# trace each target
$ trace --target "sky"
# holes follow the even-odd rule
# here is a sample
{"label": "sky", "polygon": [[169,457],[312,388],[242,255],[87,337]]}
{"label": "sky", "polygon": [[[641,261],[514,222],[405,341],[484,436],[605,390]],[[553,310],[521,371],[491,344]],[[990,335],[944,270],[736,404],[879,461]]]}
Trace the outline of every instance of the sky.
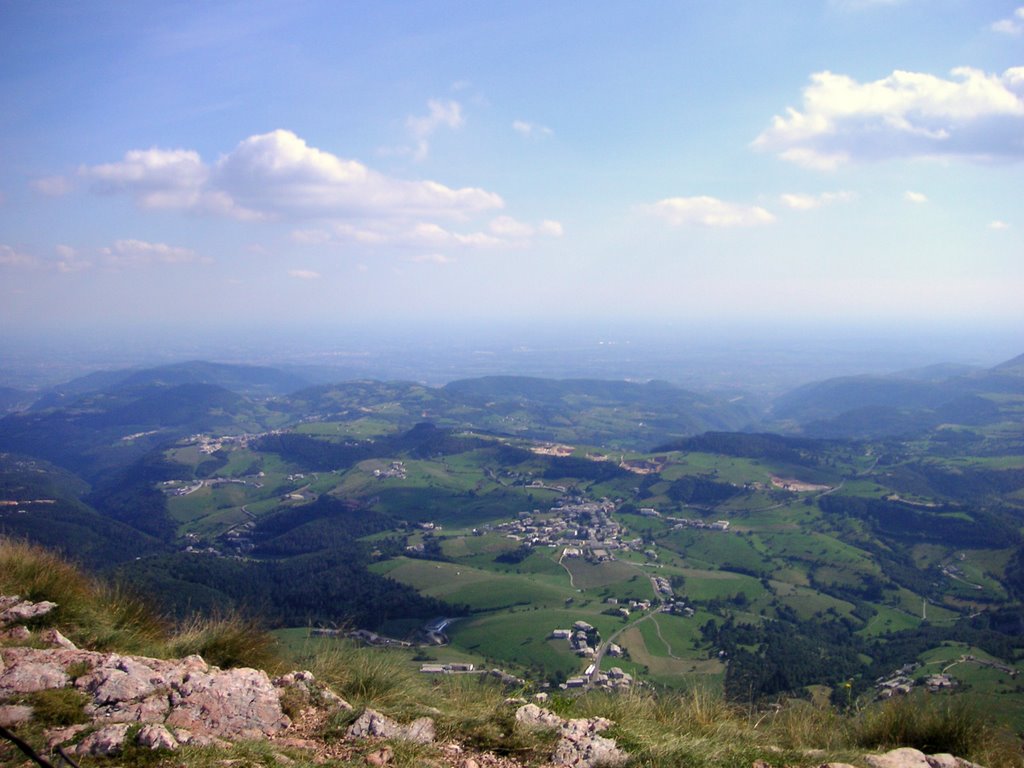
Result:
{"label": "sky", "polygon": [[1017,0],[592,1],[280,2],[46,2],[0,0],[0,322],[9,338],[44,332],[117,333],[354,326],[477,328],[493,323],[697,323],[757,327],[863,323],[883,327],[986,327],[1024,331],[1024,6]]}

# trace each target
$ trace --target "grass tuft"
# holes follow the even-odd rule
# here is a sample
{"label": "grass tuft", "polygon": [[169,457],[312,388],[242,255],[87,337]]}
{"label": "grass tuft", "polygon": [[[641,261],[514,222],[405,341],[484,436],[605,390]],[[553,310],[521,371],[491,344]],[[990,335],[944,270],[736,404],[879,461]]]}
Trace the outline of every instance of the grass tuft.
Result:
{"label": "grass tuft", "polygon": [[273,672],[283,671],[283,662],[275,640],[254,621],[235,613],[210,617],[194,616],[176,629],[175,633],[166,643],[166,654],[177,657],[195,654],[202,656],[208,663],[222,668],[241,667],[253,667]]}
{"label": "grass tuft", "polygon": [[142,601],[122,588],[105,584],[91,578],[55,553],[23,541],[0,537],[0,594],[16,594],[35,602],[47,600],[57,603],[57,609],[38,620],[37,626],[60,625],[63,633],[78,645],[95,649],[146,653],[167,634],[167,624]]}
{"label": "grass tuft", "polygon": [[82,692],[72,688],[64,688],[39,691],[26,696],[24,702],[33,708],[33,718],[36,724],[47,727],[60,727],[89,722],[85,711],[85,706],[90,700],[88,696]]}
{"label": "grass tuft", "polygon": [[990,768],[1022,764],[1020,748],[1004,730],[997,727],[975,702],[960,696],[940,696],[920,694],[894,698],[865,710],[852,725],[852,740],[857,746],[872,749],[890,749],[900,747],[912,747],[927,753],[949,753],[981,763]]}

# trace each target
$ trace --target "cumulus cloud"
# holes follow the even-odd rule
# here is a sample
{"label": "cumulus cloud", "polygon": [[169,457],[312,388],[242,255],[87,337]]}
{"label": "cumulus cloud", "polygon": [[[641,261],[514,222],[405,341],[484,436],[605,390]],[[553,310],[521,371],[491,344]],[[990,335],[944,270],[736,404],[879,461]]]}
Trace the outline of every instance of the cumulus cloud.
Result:
{"label": "cumulus cloud", "polygon": [[664,199],[648,207],[649,212],[674,226],[695,225],[718,228],[750,227],[774,222],[774,216],[762,207],[744,205],[725,201],[709,196],[697,196],[695,197],[676,197]]}
{"label": "cumulus cloud", "polygon": [[796,210],[811,210],[836,203],[853,201],[857,194],[847,191],[838,192],[828,192],[815,195],[800,193],[788,193],[780,195],[780,200],[786,207]]}
{"label": "cumulus cloud", "polygon": [[196,151],[180,149],[131,150],[118,162],[80,168],[80,175],[93,181],[94,189],[99,193],[131,195],[140,207],[191,211],[248,219],[271,219],[283,216],[329,218],[438,216],[460,218],[483,211],[503,208],[504,203],[500,195],[477,188],[451,188],[434,181],[409,181],[386,176],[362,164],[313,147],[291,131],[279,130],[246,138],[213,165],[205,163]]}
{"label": "cumulus cloud", "polygon": [[908,190],[904,194],[904,199],[908,202],[916,204],[923,204],[928,202],[928,198],[924,193]]}
{"label": "cumulus cloud", "polygon": [[429,153],[429,139],[439,127],[446,127],[452,129],[458,129],[464,124],[464,120],[460,104],[453,100],[446,101],[428,100],[428,114],[421,116],[411,116],[407,118],[406,125],[412,137],[417,141],[413,154],[414,159],[419,160],[425,159]]}
{"label": "cumulus cloud", "polygon": [[177,264],[197,261],[199,258],[196,252],[188,248],[173,246],[163,243],[154,243],[133,239],[117,240],[112,246],[99,249],[99,253],[107,266],[122,267],[143,266],[157,263],[168,264]]}
{"label": "cumulus cloud", "polygon": [[315,271],[306,269],[292,269],[288,271],[288,275],[294,279],[307,280],[315,280],[321,278],[321,274]]}
{"label": "cumulus cloud", "polygon": [[512,124],[512,128],[521,135],[527,138],[536,139],[545,138],[553,135],[553,130],[546,126],[521,120],[515,120]]}
{"label": "cumulus cloud", "polygon": [[1007,18],[999,20],[992,24],[992,30],[1004,34],[1015,36],[1019,36],[1024,34],[1024,5],[1017,8],[1011,16]]}
{"label": "cumulus cloud", "polygon": [[60,197],[68,194],[72,191],[73,186],[70,180],[63,176],[51,176],[36,179],[30,182],[31,188],[38,193],[50,197]]}
{"label": "cumulus cloud", "polygon": [[0,267],[21,268],[31,268],[39,265],[38,259],[31,255],[5,244],[0,244]]}
{"label": "cumulus cloud", "polygon": [[1001,220],[994,220],[989,224],[989,228],[993,230],[1005,230],[1009,228],[1009,224]]}
{"label": "cumulus cloud", "polygon": [[989,74],[975,68],[963,67],[952,70],[950,80],[925,73],[895,71],[886,78],[862,84],[847,76],[826,71],[811,75],[811,84],[804,89],[802,109],[788,108],[785,115],[774,116],[771,126],[754,139],[753,148],[777,153],[784,159],[809,168],[829,170],[853,161],[906,157],[951,156],[980,161],[1024,158],[1024,143],[1019,139],[1024,128],[1024,67],[1014,67],[1000,74]]}

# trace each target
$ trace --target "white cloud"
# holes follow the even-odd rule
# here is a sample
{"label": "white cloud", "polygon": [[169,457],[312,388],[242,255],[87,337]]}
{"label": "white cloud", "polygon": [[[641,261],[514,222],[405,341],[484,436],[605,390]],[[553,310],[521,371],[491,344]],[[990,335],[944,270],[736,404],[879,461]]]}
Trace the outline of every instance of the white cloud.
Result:
{"label": "white cloud", "polygon": [[909,190],[904,193],[904,200],[911,203],[918,204],[923,204],[928,202],[928,198],[925,194],[918,192]]}
{"label": "white cloud", "polygon": [[194,262],[199,259],[196,252],[187,248],[168,245],[164,243],[154,243],[133,239],[117,240],[112,246],[99,249],[99,253],[107,265],[116,267],[142,266],[156,263],[175,264]]}
{"label": "white cloud", "polygon": [[546,126],[521,120],[515,120],[512,124],[512,128],[521,135],[527,138],[537,139],[550,137],[553,133],[552,129]]}
{"label": "white cloud", "polygon": [[183,149],[132,150],[119,162],[80,168],[80,175],[93,180],[96,191],[109,194],[122,193],[131,195],[141,207],[192,211],[252,220],[286,216],[327,218],[440,216],[459,218],[505,206],[499,195],[477,188],[454,189],[434,181],[408,181],[383,175],[354,160],[348,160],[310,146],[294,133],[283,129],[246,138],[213,166],[204,163],[197,152]]}
{"label": "white cloud", "polygon": [[491,221],[489,227],[492,233],[501,236],[505,236],[514,238],[521,237],[529,237],[533,235],[536,230],[531,225],[518,221],[509,216],[499,216]]}
{"label": "white cloud", "polygon": [[414,159],[418,161],[425,159],[429,152],[429,139],[439,127],[447,127],[451,129],[458,129],[464,124],[464,120],[460,104],[453,100],[446,101],[428,100],[428,114],[423,116],[411,116],[407,118],[406,123],[409,132],[416,141],[416,146],[413,152]]}
{"label": "white cloud", "polygon": [[771,126],[760,134],[751,145],[757,149],[777,152],[782,158],[809,168],[828,170],[852,161],[904,157],[951,156],[981,161],[1024,157],[1024,143],[1019,139],[1024,127],[1024,67],[1009,68],[1002,74],[989,74],[975,68],[961,67],[953,70],[951,80],[916,72],[896,71],[886,78],[862,84],[849,77],[825,71],[813,74],[810,85],[803,90],[803,109],[788,108],[785,115],[774,116]]}
{"label": "white cloud", "polygon": [[412,257],[411,260],[418,263],[428,263],[440,265],[446,265],[452,263],[454,263],[455,259],[440,253],[432,253],[428,254],[418,254]]}
{"label": "white cloud", "polygon": [[58,271],[65,273],[71,273],[81,271],[89,268],[93,266],[92,262],[79,257],[77,249],[64,244],[59,244],[54,249],[58,257],[56,264]]}
{"label": "white cloud", "polygon": [[785,206],[795,210],[810,210],[840,202],[848,202],[857,198],[856,194],[848,191],[840,191],[838,192],[828,192],[815,195],[800,193],[788,193],[780,195],[780,200]]}
{"label": "white cloud", "polygon": [[30,182],[31,188],[38,193],[50,197],[60,197],[68,194],[72,191],[73,186],[70,180],[63,176],[51,176],[36,179]]}
{"label": "white cloud", "polygon": [[1009,224],[1001,220],[994,220],[989,224],[989,228],[993,230],[1004,230],[1009,229]]}
{"label": "white cloud", "polygon": [[307,280],[315,280],[321,278],[321,274],[313,270],[301,269],[292,269],[288,271],[288,275],[294,279]]}
{"label": "white cloud", "polygon": [[39,265],[38,259],[31,255],[18,250],[6,244],[0,244],[0,267],[25,268],[32,268]]}
{"label": "white cloud", "polygon": [[992,24],[992,30],[1000,33],[1018,36],[1024,34],[1024,5],[1017,8],[1009,18],[1002,19]]}
{"label": "white cloud", "polygon": [[538,226],[519,221],[509,216],[500,216],[491,220],[486,231],[457,231],[429,221],[410,222],[402,220],[367,221],[359,224],[336,222],[326,228],[294,230],[291,234],[292,241],[307,245],[322,245],[332,243],[353,243],[370,246],[393,246],[418,249],[462,248],[477,249],[525,247],[533,243],[537,237],[560,237],[564,230],[558,221],[544,220]]}
{"label": "white cloud", "polygon": [[123,161],[79,168],[79,174],[95,181],[95,189],[102,193],[112,194],[126,192],[132,195],[142,208],[195,208],[200,206],[203,191],[211,174],[197,152],[183,149],[168,150],[153,148],[148,150],[133,150],[126,152]]}
{"label": "white cloud", "polygon": [[695,197],[677,197],[664,199],[646,208],[651,212],[674,226],[695,225],[719,228],[746,227],[772,223],[775,217],[764,208],[727,202],[710,196],[699,196]]}
{"label": "white cloud", "polygon": [[552,220],[543,220],[538,228],[538,231],[543,234],[554,237],[562,237],[564,233],[564,227],[560,222]]}

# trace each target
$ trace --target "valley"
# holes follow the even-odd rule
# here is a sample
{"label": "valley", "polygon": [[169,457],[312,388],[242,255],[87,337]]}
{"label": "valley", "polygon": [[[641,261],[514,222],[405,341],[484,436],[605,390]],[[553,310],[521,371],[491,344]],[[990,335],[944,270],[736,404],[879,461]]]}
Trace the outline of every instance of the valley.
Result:
{"label": "valley", "polygon": [[[13,413],[0,420],[0,529],[53,546],[162,600],[170,614],[235,610],[260,617],[297,651],[337,640],[313,628],[364,628],[411,644],[385,651],[405,657],[415,670],[453,664],[500,671],[552,691],[597,687],[713,688],[740,702],[788,695],[830,696],[837,706],[927,688],[976,698],[1022,728],[1024,649],[1022,634],[1024,483],[1024,378],[1002,366],[995,379],[972,373],[969,381],[946,385],[954,400],[969,390],[988,405],[957,410],[935,401],[934,388],[915,407],[904,391],[899,422],[914,425],[894,435],[891,418],[865,422],[863,390],[851,397],[852,410],[833,409],[828,436],[819,435],[823,412],[818,404],[798,423],[792,395],[781,420],[667,385],[501,378],[469,380],[435,388],[408,383],[354,382],[281,393],[234,393],[212,381],[122,383],[76,394],[74,402]],[[424,642],[423,626],[447,616],[443,639]],[[836,435],[837,425],[851,423],[855,434]]]}

